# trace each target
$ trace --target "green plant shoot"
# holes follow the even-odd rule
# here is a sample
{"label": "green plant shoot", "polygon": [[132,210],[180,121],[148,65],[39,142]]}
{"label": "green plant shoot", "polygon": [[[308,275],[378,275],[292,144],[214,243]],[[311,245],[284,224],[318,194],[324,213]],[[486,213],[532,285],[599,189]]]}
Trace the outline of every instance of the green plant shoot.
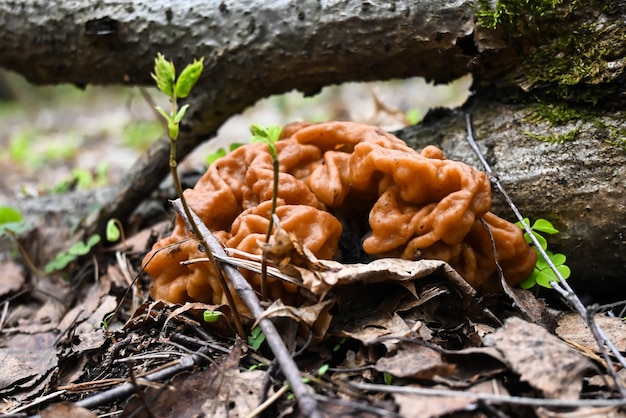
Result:
{"label": "green plant shoot", "polygon": [[65,269],[68,265],[80,257],[86,255],[101,241],[101,237],[95,233],[94,235],[90,236],[86,242],[82,241],[79,241],[72,245],[67,251],[57,254],[55,258],[45,266],[44,271],[47,274]]}
{"label": "green plant shoot", "polygon": [[[155,59],[154,71],[151,75],[156,82],[158,89],[169,97],[172,105],[169,113],[157,106],[155,109],[163,116],[167,123],[170,140],[170,154],[169,163],[171,175],[182,206],[193,232],[204,249],[209,248],[195,222],[183,193],[181,182],[177,172],[176,143],[179,133],[179,125],[189,105],[187,104],[178,109],[178,99],[187,97],[197,82],[203,70],[203,58],[196,60],[191,64],[187,65],[177,78],[174,63],[166,60],[160,52]],[[232,295],[221,270],[211,251],[207,250],[206,254],[217,274],[218,279],[233,312],[233,318],[239,334],[244,337],[245,332]]]}
{"label": "green plant shoot", "polygon": [[218,321],[222,314],[223,313],[219,311],[215,311],[207,310],[203,312],[203,320],[208,323],[213,323]]}
{"label": "green plant shoot", "polygon": [[[537,219],[530,228],[532,232],[539,242],[542,248],[546,253],[558,271],[564,279],[568,279],[571,273],[569,266],[565,265],[566,256],[559,253],[553,253],[547,250],[547,240],[540,233],[551,235],[555,234],[559,232],[550,222],[544,219]],[[531,273],[519,286],[525,289],[531,288],[537,284],[546,288],[552,288],[550,281],[558,281],[557,277],[539,251],[535,249],[538,257],[536,265]],[[530,236],[524,232],[524,237],[527,243],[532,243]],[[529,219],[524,217],[524,224],[530,225]],[[521,222],[515,224],[522,228]]]}
{"label": "green plant shoot", "polygon": [[265,336],[261,329],[257,327],[253,329],[248,337],[248,343],[251,348],[256,351],[257,351],[265,340]]}
{"label": "green plant shoot", "polygon": [[[253,124],[250,129],[253,136],[252,142],[260,142],[266,144],[272,160],[273,170],[273,184],[271,210],[265,242],[268,243],[270,239],[274,226],[274,216],[276,209],[277,198],[278,194],[279,174],[279,166],[278,155],[275,143],[279,140],[282,128],[276,125],[264,127],[259,125]],[[261,292],[263,300],[267,298],[267,261],[263,253],[261,269]]]}

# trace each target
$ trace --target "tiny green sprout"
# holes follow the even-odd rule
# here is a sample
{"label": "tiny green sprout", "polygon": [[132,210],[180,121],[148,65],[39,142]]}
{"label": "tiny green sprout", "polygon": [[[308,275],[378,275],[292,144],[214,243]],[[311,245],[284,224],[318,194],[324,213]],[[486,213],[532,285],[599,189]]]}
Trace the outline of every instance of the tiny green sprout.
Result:
{"label": "tiny green sprout", "polygon": [[176,81],[175,88],[175,93],[177,98],[186,98],[198,80],[203,70],[203,63],[204,57],[199,60],[194,60],[193,63],[187,65],[185,69],[181,73]]}
{"label": "tiny green sprout", "polygon": [[229,147],[227,152],[224,148],[220,148],[213,153],[208,155],[205,160],[207,165],[207,167],[220,158],[226,156],[228,152],[231,152],[240,147],[244,145],[243,143],[238,143],[234,142],[236,143],[230,143]]}
{"label": "tiny green sprout", "polygon": [[217,322],[222,315],[222,312],[218,311],[213,311],[207,310],[203,312],[203,320],[208,323],[212,323]]}
{"label": "tiny green sprout", "polygon": [[317,376],[320,377],[326,374],[328,371],[330,367],[330,365],[326,363],[327,364],[323,364],[317,371]]}
{"label": "tiny green sprout", "polygon": [[333,347],[332,351],[335,352],[339,351],[339,350],[344,342],[345,344],[346,338],[341,338],[339,342]]}
{"label": "tiny green sprout", "polygon": [[112,218],[107,221],[106,228],[106,238],[108,242],[117,242],[120,238],[122,234],[121,229],[121,223],[117,218]]}
{"label": "tiny green sprout", "polygon": [[248,368],[248,371],[251,371],[262,368],[266,368],[269,366],[265,363],[263,362],[259,362],[261,363],[254,364]]}
{"label": "tiny green sprout", "polygon": [[[273,179],[271,209],[268,227],[266,234],[265,243],[269,243],[274,224],[274,216],[276,209],[278,192],[279,178],[279,166],[278,155],[275,143],[279,140],[282,129],[280,126],[273,125],[267,127],[255,124],[253,124],[250,129],[253,136],[252,142],[260,142],[266,144],[272,160],[273,172]],[[262,256],[261,273],[261,290],[262,298],[266,299],[268,294],[267,287],[267,261],[264,252]]]}
{"label": "tiny green sprout", "polygon": [[103,319],[100,323],[100,325],[104,331],[107,336],[109,333],[109,323],[111,319],[115,316],[115,312],[111,312],[103,318]]}
{"label": "tiny green sprout", "polygon": [[[571,271],[569,267],[565,264],[566,258],[565,254],[555,253],[547,250],[547,240],[539,233],[553,235],[559,232],[548,220],[542,219],[537,219],[531,227],[531,231],[558,271],[564,279],[569,278]],[[557,277],[539,251],[535,248],[538,257],[536,265],[531,274],[520,284],[520,288],[527,289],[531,288],[537,284],[546,288],[552,288],[550,281],[558,281]],[[524,237],[527,243],[532,243],[532,240],[528,234],[524,232]],[[528,226],[530,223],[528,218],[524,218],[524,223]],[[522,228],[521,222],[515,224]]]}
{"label": "tiny green sprout", "polygon": [[154,73],[150,74],[156,82],[158,89],[168,96],[172,97],[174,95],[175,75],[175,68],[173,62],[168,62],[161,53],[158,53],[155,62]]}
{"label": "tiny green sprout", "polygon": [[391,385],[393,380],[393,375],[388,372],[384,372],[384,383],[387,385]]}
{"label": "tiny green sprout", "polygon": [[278,157],[276,148],[275,144],[278,140],[280,136],[282,129],[280,126],[274,125],[268,126],[264,126],[253,124],[250,129],[253,135],[252,142],[261,142],[267,145],[270,154],[273,160],[276,160]]}
{"label": "tiny green sprout", "polygon": [[265,336],[261,329],[257,327],[253,329],[248,337],[248,343],[251,348],[256,351],[257,351],[265,340]]}
{"label": "tiny green sprout", "polygon": [[44,271],[47,275],[53,272],[62,270],[81,256],[86,255],[99,243],[101,239],[99,235],[95,234],[90,236],[86,242],[79,241],[72,245],[67,251],[59,253],[55,258],[45,266]]}

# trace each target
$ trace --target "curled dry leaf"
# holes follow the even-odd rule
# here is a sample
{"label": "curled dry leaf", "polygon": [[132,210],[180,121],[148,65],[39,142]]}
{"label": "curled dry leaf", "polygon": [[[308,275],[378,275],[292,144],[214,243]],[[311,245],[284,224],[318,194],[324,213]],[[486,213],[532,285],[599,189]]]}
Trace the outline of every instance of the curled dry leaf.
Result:
{"label": "curled dry leaf", "polygon": [[591,364],[586,358],[540,326],[512,317],[507,320],[504,326],[484,338],[485,345],[494,347],[499,351],[506,361],[508,366],[525,381],[538,390],[546,397],[558,399],[578,399],[581,390],[584,373],[591,369]]}

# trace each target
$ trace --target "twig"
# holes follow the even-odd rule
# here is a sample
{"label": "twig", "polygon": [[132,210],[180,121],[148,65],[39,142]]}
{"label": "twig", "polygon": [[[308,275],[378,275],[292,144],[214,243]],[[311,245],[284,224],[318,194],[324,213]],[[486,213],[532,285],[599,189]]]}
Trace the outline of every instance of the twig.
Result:
{"label": "twig", "polygon": [[[309,392],[307,387],[301,380],[300,372],[273,323],[268,319],[262,319],[259,324],[274,355],[281,366],[283,374],[288,381],[298,402],[302,415],[309,417],[321,417],[317,407],[317,402]],[[228,264],[220,262],[221,266],[233,285],[238,295],[248,308],[255,319],[263,315],[263,310],[255,292],[237,268]],[[205,251],[224,257],[226,253],[218,241],[195,213],[190,211],[201,234],[208,246]],[[176,211],[187,223],[186,216],[179,198],[171,203]]]}
{"label": "twig", "polygon": [[474,152],[477,156],[484,167],[486,173],[489,177],[490,181],[495,184],[509,206],[512,210],[526,232],[539,252],[558,279],[558,283],[552,280],[549,284],[567,300],[573,309],[579,313],[586,323],[593,335],[597,343],[602,356],[607,364],[607,369],[613,378],[622,398],[626,398],[626,391],[617,375],[614,365],[606,349],[607,346],[625,369],[626,367],[626,360],[595,321],[592,314],[586,308],[573,290],[558,270],[524,220],[524,218],[502,185],[499,179],[493,172],[474,140],[471,120],[471,116],[468,112],[466,115],[467,135],[467,140]]}
{"label": "twig", "polygon": [[[169,367],[142,377],[139,381],[144,380],[150,382],[166,379],[180,372],[192,369],[195,365],[204,361],[203,355],[205,354],[206,349],[204,348],[193,355],[187,355],[181,358],[173,365]],[[75,405],[87,409],[96,407],[119,399],[131,395],[135,390],[135,386],[130,381],[119,386],[76,402]],[[34,415],[29,418],[40,418],[40,415]]]}
{"label": "twig", "polygon": [[387,393],[394,393],[461,398],[481,400],[490,403],[533,406],[557,407],[564,408],[593,407],[620,407],[626,405],[626,399],[580,399],[576,400],[556,399],[547,399],[531,398],[490,393],[486,393],[417,387],[387,385],[363,383],[354,383],[350,382],[349,385],[359,390],[380,392]]}

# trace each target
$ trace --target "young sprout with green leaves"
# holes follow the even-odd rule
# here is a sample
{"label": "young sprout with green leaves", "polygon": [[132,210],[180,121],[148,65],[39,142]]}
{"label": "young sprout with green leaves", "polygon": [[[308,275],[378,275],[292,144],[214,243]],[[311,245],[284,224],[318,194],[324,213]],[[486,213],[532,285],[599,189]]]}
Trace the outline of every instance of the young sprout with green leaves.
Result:
{"label": "young sprout with green leaves", "polygon": [[[533,234],[541,246],[564,279],[567,279],[571,273],[570,268],[564,264],[566,260],[566,256],[559,253],[553,253],[547,250],[547,241],[541,233],[552,235],[559,232],[550,222],[544,219],[537,219],[530,228]],[[558,281],[557,277],[544,258],[536,248],[538,257],[536,265],[532,272],[519,286],[525,289],[531,288],[537,284],[546,288],[552,288],[550,281]],[[531,243],[532,241],[528,234],[524,233],[525,242]],[[524,222],[527,226],[531,223],[528,218],[524,218]],[[515,224],[522,228],[521,222]]]}
{"label": "young sprout with green leaves", "polygon": [[[272,200],[271,205],[271,210],[265,242],[268,243],[270,239],[274,226],[274,216],[276,209],[279,180],[279,163],[277,150],[275,144],[280,137],[282,129],[280,126],[263,126],[252,124],[251,129],[253,137],[251,142],[260,142],[266,144],[272,160],[273,172]],[[263,300],[267,298],[267,261],[263,253],[261,269],[261,291]]]}
{"label": "young sprout with green leaves", "polygon": [[233,311],[233,318],[238,332],[242,337],[245,333],[234,300],[223,274],[211,251],[207,251],[208,247],[193,218],[184,196],[182,186],[177,171],[176,144],[179,134],[180,123],[188,108],[188,103],[178,109],[178,99],[182,99],[187,97],[197,82],[203,70],[203,58],[187,65],[177,78],[174,63],[166,60],[160,52],[155,60],[154,74],[150,74],[156,82],[158,89],[170,98],[171,108],[169,113],[157,105],[156,110],[166,119],[170,141],[170,154],[169,165],[172,178],[186,216],[190,223],[193,232],[206,252],[207,256],[212,264],[221,286],[227,298],[228,303]]}

